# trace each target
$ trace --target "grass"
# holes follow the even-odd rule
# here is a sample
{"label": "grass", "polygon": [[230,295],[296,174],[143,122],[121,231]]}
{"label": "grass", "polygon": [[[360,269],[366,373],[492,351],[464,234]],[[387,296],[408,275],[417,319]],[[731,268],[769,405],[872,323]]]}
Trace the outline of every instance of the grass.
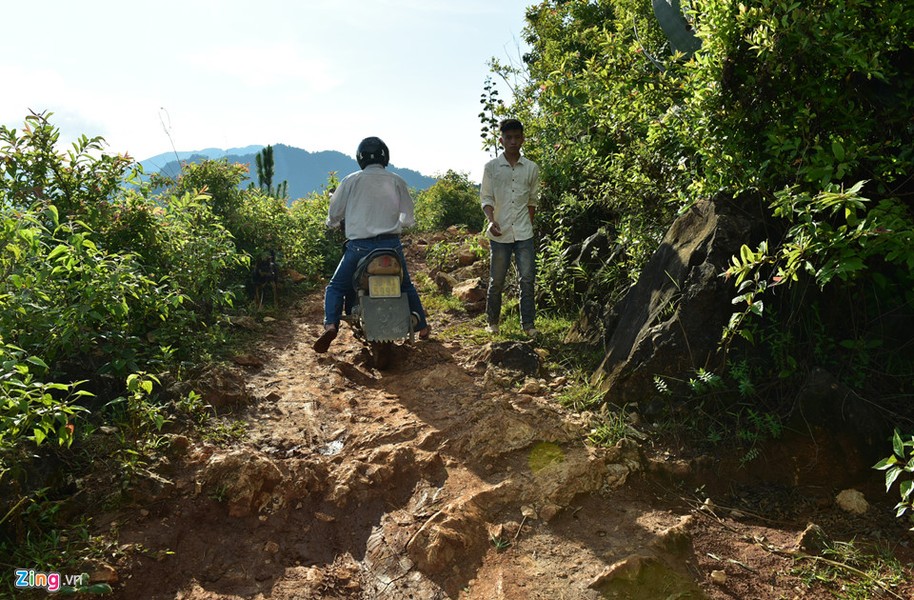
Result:
{"label": "grass", "polygon": [[240,441],[246,437],[247,433],[247,423],[242,420],[233,420],[229,421],[212,419],[208,424],[204,426],[201,435],[202,439],[218,446],[227,446]]}
{"label": "grass", "polygon": [[823,552],[823,556],[811,556],[800,558],[793,573],[800,576],[806,586],[811,587],[817,584],[825,585],[836,600],[866,600],[888,596],[895,598],[903,598],[892,590],[905,581],[905,569],[887,545],[880,545],[865,549],[852,540],[847,542],[834,542]]}
{"label": "grass", "polygon": [[603,398],[603,393],[589,382],[586,378],[582,378],[567,387],[558,395],[558,399],[561,405],[567,408],[580,412],[588,410],[593,410],[599,407]]}
{"label": "grass", "polygon": [[502,552],[508,549],[512,544],[510,540],[500,537],[495,536],[491,536],[490,540],[498,553]]}

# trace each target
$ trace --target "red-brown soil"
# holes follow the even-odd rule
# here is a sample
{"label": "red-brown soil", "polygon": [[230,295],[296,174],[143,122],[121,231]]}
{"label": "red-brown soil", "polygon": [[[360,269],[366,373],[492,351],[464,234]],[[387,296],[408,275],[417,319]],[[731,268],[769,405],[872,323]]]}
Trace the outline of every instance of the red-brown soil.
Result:
{"label": "red-brown soil", "polygon": [[[248,398],[220,419],[244,421],[247,435],[237,443],[215,446],[175,434],[159,486],[118,512],[95,516],[95,524],[118,540],[110,560],[115,599],[435,599],[492,600],[634,598],[778,599],[833,597],[822,581],[807,586],[796,571],[815,560],[798,557],[798,537],[811,521],[821,525],[831,540],[888,546],[911,569],[911,536],[893,517],[890,499],[875,486],[864,490],[871,504],[866,514],[853,516],[834,505],[838,489],[765,486],[758,482],[731,483],[726,474],[702,474],[653,443],[624,443],[606,450],[583,443],[591,423],[554,400],[562,385],[561,372],[536,380],[490,370],[478,360],[478,348],[455,335],[397,347],[392,368],[381,373],[368,367],[362,344],[345,327],[326,355],[315,354],[310,346],[321,329],[321,296],[315,292],[260,327],[263,335],[237,368]],[[873,592],[872,598],[914,598],[911,577],[889,592]],[[440,327],[442,316],[431,315],[432,328]]]}

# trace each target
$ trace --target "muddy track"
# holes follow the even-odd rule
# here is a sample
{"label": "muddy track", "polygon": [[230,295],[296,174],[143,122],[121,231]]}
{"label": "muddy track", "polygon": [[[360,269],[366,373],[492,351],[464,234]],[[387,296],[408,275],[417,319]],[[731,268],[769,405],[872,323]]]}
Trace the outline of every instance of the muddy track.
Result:
{"label": "muddy track", "polygon": [[457,598],[469,599],[726,598],[817,597],[799,587],[785,552],[792,549],[805,517],[777,526],[713,510],[700,510],[645,473],[667,472],[633,443],[602,450],[584,445],[588,423],[555,403],[556,386],[545,380],[533,382],[528,395],[510,384],[511,374],[494,376],[457,342],[430,340],[396,348],[393,367],[384,373],[370,369],[363,348],[345,327],[327,354],[317,355],[309,347],[320,330],[321,295],[313,294],[274,323],[265,326],[250,366],[241,368],[246,398],[228,418],[245,420],[248,435],[238,444],[217,447],[175,436],[162,483],[142,506],[97,521],[118,537],[116,598],[180,599]]}

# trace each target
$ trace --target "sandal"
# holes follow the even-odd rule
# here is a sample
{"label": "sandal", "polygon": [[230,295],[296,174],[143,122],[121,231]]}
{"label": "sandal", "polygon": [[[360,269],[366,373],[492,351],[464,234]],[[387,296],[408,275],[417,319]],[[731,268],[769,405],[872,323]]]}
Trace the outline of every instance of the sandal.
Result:
{"label": "sandal", "polygon": [[315,342],[312,347],[315,352],[320,353],[326,353],[331,343],[336,337],[339,329],[335,327],[326,329],[322,334]]}

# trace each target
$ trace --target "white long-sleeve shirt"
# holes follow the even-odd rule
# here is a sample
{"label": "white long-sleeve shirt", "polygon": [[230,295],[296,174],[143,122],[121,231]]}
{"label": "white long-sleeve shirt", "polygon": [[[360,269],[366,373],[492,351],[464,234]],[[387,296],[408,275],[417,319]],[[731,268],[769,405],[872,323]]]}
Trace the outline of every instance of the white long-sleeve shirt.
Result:
{"label": "white long-sleeve shirt", "polygon": [[528,207],[537,207],[539,200],[539,167],[531,160],[522,155],[512,168],[503,153],[485,165],[480,191],[481,207],[490,206],[494,207],[494,219],[499,224],[502,236],[495,236],[488,232],[488,237],[496,242],[509,243],[526,240],[533,237],[533,228]]}
{"label": "white long-sleeve shirt", "polygon": [[386,234],[400,234],[403,228],[415,225],[414,205],[406,183],[400,176],[388,171],[379,164],[366,165],[363,170],[355,172],[344,178],[331,197],[327,225],[331,227],[337,227],[345,220],[345,234],[348,239],[364,239]]}

